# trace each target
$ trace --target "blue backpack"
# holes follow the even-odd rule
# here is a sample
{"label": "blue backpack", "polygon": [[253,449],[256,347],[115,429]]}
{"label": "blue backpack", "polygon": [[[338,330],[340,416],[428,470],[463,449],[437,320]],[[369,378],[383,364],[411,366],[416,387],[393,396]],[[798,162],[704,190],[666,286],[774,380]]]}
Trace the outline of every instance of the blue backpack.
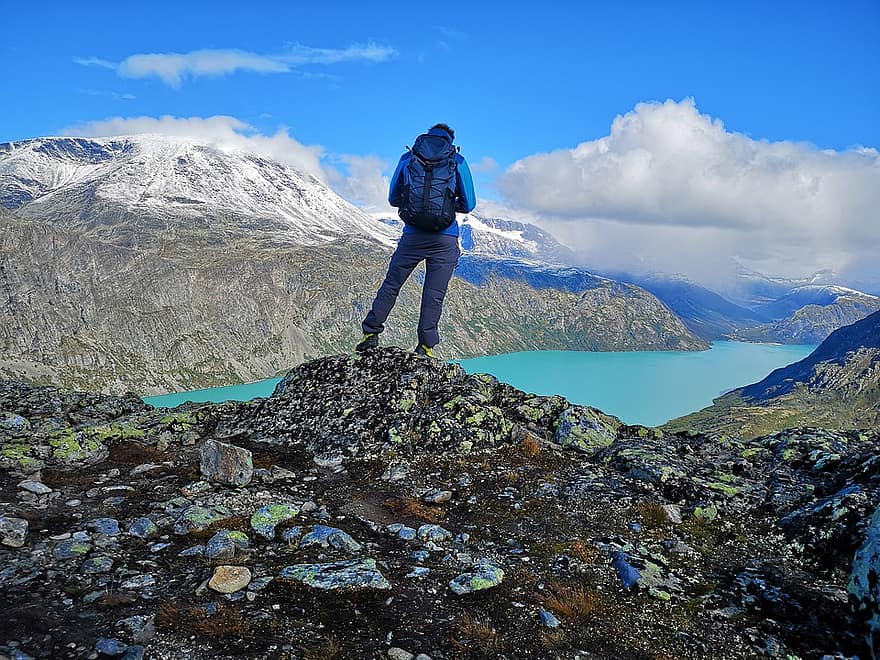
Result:
{"label": "blue backpack", "polygon": [[405,171],[402,201],[399,207],[399,217],[407,224],[422,230],[440,232],[449,227],[455,220],[457,160],[457,150],[449,138],[439,135],[423,134],[417,138],[411,150],[411,157]]}

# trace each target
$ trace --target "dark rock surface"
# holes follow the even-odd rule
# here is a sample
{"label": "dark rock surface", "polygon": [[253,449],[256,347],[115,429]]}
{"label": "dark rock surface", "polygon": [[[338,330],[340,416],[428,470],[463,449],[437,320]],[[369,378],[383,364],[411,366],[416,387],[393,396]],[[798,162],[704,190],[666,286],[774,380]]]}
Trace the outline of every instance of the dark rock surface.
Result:
{"label": "dark rock surface", "polygon": [[[876,430],[846,432],[802,427],[750,440],[628,426],[600,411],[522,392],[486,376],[468,376],[458,367],[393,349],[324,358],[294,368],[268,399],[155,411],[135,397],[103,397],[0,381],[0,516],[0,596],[4,603],[0,656],[45,658],[136,657],[383,658],[637,658],[870,657],[867,640],[877,635],[877,508],[880,503],[880,436]],[[221,443],[252,453],[253,477],[237,487],[201,478],[200,452],[207,443]]]}

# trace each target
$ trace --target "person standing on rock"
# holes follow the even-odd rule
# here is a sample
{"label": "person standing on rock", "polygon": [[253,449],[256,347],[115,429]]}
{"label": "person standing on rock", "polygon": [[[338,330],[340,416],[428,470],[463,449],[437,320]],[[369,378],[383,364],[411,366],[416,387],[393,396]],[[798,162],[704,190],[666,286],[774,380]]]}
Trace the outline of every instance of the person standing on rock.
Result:
{"label": "person standing on rock", "polygon": [[390,262],[387,274],[362,325],[364,336],[354,349],[360,352],[379,346],[378,336],[384,329],[384,324],[396,301],[401,287],[421,260],[426,262],[426,271],[422,294],[418,330],[418,341],[414,353],[434,358],[433,349],[440,341],[438,325],[448,285],[460,255],[458,240],[459,234],[456,212],[467,213],[473,210],[476,200],[471,173],[466,161],[453,144],[455,131],[441,122],[416,139],[414,146],[401,156],[390,184],[389,203],[399,209],[399,216],[405,223],[402,235]]}

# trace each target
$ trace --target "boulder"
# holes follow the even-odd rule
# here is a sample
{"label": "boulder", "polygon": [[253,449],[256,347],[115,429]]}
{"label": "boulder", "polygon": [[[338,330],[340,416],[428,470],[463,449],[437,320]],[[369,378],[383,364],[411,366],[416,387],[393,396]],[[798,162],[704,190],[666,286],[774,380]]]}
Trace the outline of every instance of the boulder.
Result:
{"label": "boulder", "polygon": [[207,440],[200,448],[199,454],[201,474],[206,480],[231,486],[245,486],[251,481],[254,472],[252,454],[249,450],[213,440]]}

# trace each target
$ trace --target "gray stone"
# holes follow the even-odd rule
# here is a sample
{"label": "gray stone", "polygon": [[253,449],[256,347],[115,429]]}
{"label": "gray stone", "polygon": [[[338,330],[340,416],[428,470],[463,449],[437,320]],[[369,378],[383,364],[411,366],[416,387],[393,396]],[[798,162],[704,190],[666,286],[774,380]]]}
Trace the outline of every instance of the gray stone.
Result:
{"label": "gray stone", "polygon": [[417,531],[418,538],[423,542],[428,542],[441,543],[453,538],[453,533],[440,526],[435,524],[426,524],[419,527]]}
{"label": "gray stone", "polygon": [[143,539],[148,539],[157,535],[159,530],[156,524],[149,517],[141,517],[132,522],[129,526],[128,531],[130,535]]}
{"label": "gray stone", "polygon": [[665,514],[668,521],[673,524],[682,524],[681,508],[677,505],[671,504],[665,504],[667,505],[662,505],[662,509]]}
{"label": "gray stone", "polygon": [[249,539],[243,532],[230,530],[220,530],[210,539],[206,545],[204,555],[210,559],[229,559],[235,556],[236,552],[240,550],[246,550],[249,546]]}
{"label": "gray stone", "polygon": [[39,495],[45,495],[53,492],[51,488],[38,481],[32,480],[24,480],[18,484],[18,487],[26,491]]}
{"label": "gray stone", "polygon": [[121,589],[132,590],[137,590],[152,586],[155,584],[155,578],[149,574],[139,574],[131,577],[123,581],[120,586]]}
{"label": "gray stone", "polygon": [[362,548],[361,544],[356,541],[348,534],[340,529],[321,525],[315,525],[309,533],[302,537],[300,544],[301,548],[317,545],[325,548],[332,547],[338,550],[352,554],[359,552]]}
{"label": "gray stone", "polygon": [[387,652],[387,657],[391,660],[413,660],[415,656],[411,653],[405,650],[398,647],[390,647]]}
{"label": "gray stone", "polygon": [[197,544],[199,545],[192,546],[178,553],[179,558],[180,557],[203,556],[205,552],[205,546],[202,544]]}
{"label": "gray stone", "polygon": [[592,408],[580,406],[570,406],[559,415],[556,421],[555,442],[565,447],[571,447],[592,456],[602,449],[609,446],[616,438],[616,424],[613,419]]}
{"label": "gray stone", "polygon": [[437,504],[444,503],[452,499],[453,493],[448,490],[439,490],[435,489],[435,490],[430,491],[423,496],[423,500],[428,503]]}
{"label": "gray stone", "polygon": [[268,540],[273,540],[275,535],[276,526],[292,519],[299,514],[300,509],[296,504],[290,503],[270,503],[258,509],[252,516],[250,522],[251,528],[258,534]]}
{"label": "gray stone", "polygon": [[197,505],[192,505],[182,511],[175,523],[174,532],[179,535],[190,533],[198,533],[205,530],[214,523],[231,517],[231,512],[223,506],[208,507]]}
{"label": "gray stone", "polygon": [[143,660],[145,653],[145,647],[138,645],[132,645],[127,648],[125,652],[121,657],[121,660]]}
{"label": "gray stone", "polygon": [[104,555],[90,557],[83,563],[80,569],[82,573],[91,574],[96,574],[109,572],[112,568],[113,564],[113,560],[111,557]]}
{"label": "gray stone", "polygon": [[847,589],[857,609],[857,615],[865,621],[867,632],[866,641],[874,657],[880,657],[880,506],[874,513],[867,531],[864,543],[856,552],[853,562],[851,574]]}
{"label": "gray stone", "polygon": [[280,572],[278,577],[282,579],[298,581],[315,588],[329,590],[369,588],[382,590],[391,589],[391,585],[376,567],[375,559],[357,559],[329,563],[307,564],[299,564],[286,567]]}
{"label": "gray stone", "polygon": [[17,548],[23,546],[28,532],[28,520],[0,516],[0,543],[10,547]]}
{"label": "gray stone", "polygon": [[199,454],[201,475],[207,480],[232,486],[243,486],[248,484],[253,476],[253,466],[252,453],[246,449],[213,440],[207,440],[200,449]]}
{"label": "gray stone", "polygon": [[546,627],[556,628],[560,626],[560,621],[554,616],[552,612],[544,609],[540,609],[539,614],[540,620],[542,625]]}
{"label": "gray stone", "polygon": [[115,657],[120,657],[125,652],[127,645],[119,640],[110,638],[99,638],[94,649],[104,656]]}
{"label": "gray stone", "polygon": [[303,528],[300,526],[294,526],[283,530],[282,535],[282,539],[290,545],[298,545],[299,540],[303,532]]}
{"label": "gray stone", "polygon": [[449,582],[450,589],[456,594],[461,595],[491,588],[499,585],[503,581],[504,573],[502,569],[484,561],[479,563],[474,566],[472,571],[461,574]]}
{"label": "gray stone", "polygon": [[119,524],[115,518],[103,517],[91,521],[88,526],[93,529],[98,533],[110,536],[115,536],[120,533]]}
{"label": "gray stone", "polygon": [[29,421],[20,415],[8,412],[0,412],[0,430],[14,437],[27,435],[31,429],[31,425]]}
{"label": "gray stone", "polygon": [[80,540],[75,538],[63,541],[53,548],[53,557],[57,560],[63,560],[80,557],[84,557],[92,548],[90,544]]}
{"label": "gray stone", "polygon": [[137,645],[147,642],[155,636],[156,632],[154,621],[154,616],[140,615],[128,617],[119,621],[119,625],[126,629]]}

